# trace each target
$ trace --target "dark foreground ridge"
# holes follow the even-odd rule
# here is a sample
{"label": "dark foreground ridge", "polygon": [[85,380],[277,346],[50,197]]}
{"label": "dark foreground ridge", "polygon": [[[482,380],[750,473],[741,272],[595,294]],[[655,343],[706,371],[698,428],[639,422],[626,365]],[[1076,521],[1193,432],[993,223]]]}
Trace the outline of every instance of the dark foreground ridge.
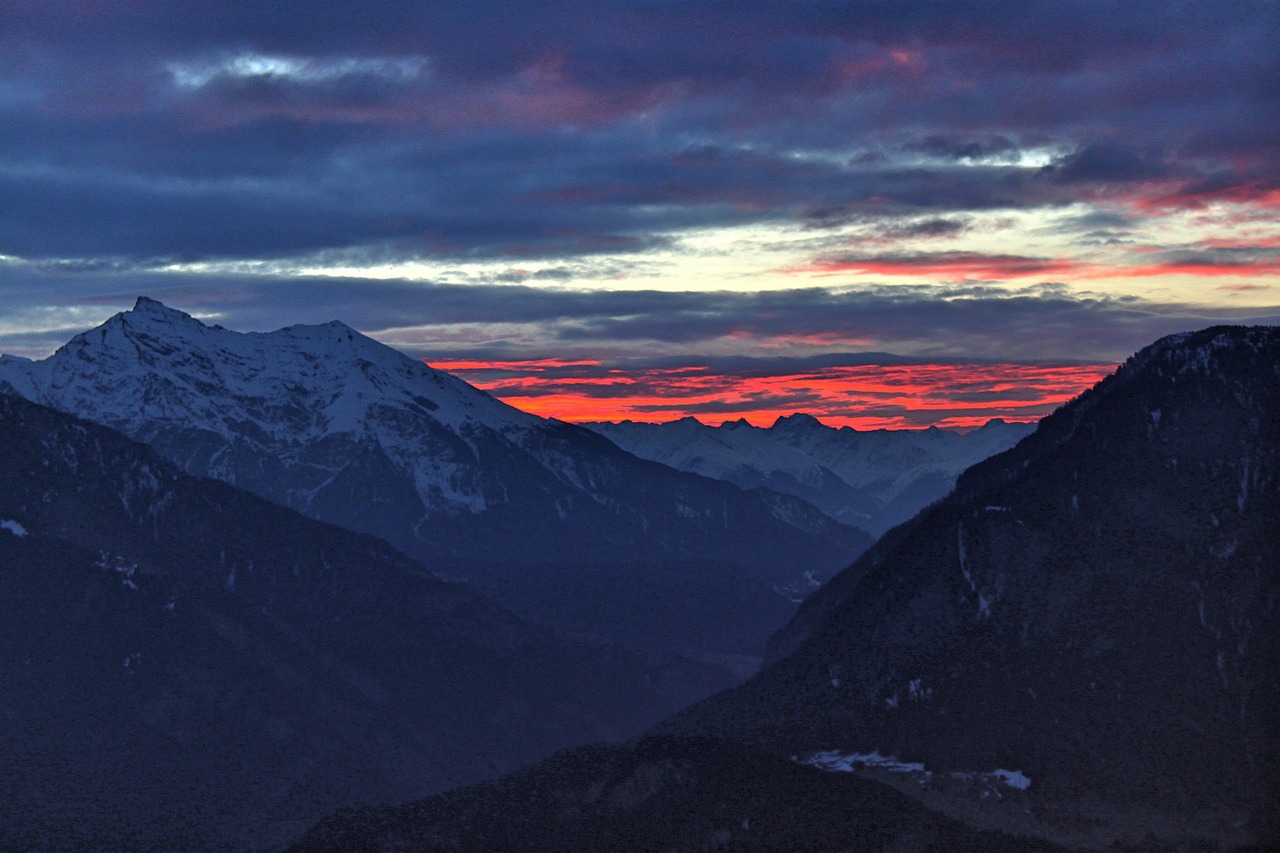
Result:
{"label": "dark foreground ridge", "polygon": [[955,814],[976,815],[966,793],[943,790],[955,774],[1015,769],[1029,779],[1030,819],[1010,812],[990,819],[1075,844],[1098,845],[1153,837],[1166,846],[1277,844],[1280,780],[1280,329],[1221,327],[1164,339],[1134,356],[1114,375],[1052,415],[1015,448],[967,470],[951,496],[895,530],[813,597],[773,643],[773,665],[743,687],[718,695],[662,726],[665,732],[713,733],[784,754],[845,753],[892,755],[932,771],[933,784],[921,785],[899,773],[905,790]]}
{"label": "dark foreground ridge", "polygon": [[648,738],[629,748],[585,748],[568,752],[495,783],[464,789],[401,808],[345,813],[318,825],[290,853],[356,853],[397,850],[482,853],[553,850],[562,853],[721,851],[944,851],[1035,852],[1060,850],[1053,845],[974,829],[930,811],[888,786],[849,775],[835,776],[726,741],[698,738]]}
{"label": "dark foreground ridge", "polygon": [[0,761],[0,850],[156,851],[224,849],[242,851],[285,842],[340,805],[356,802],[394,803],[497,775],[572,744],[631,736],[696,696],[725,685],[705,669],[671,657],[640,656],[603,645],[571,642],[515,618],[461,583],[445,583],[381,541],[309,519],[220,482],[188,476],[146,448],[108,430],[0,391]]}
{"label": "dark foreground ridge", "polygon": [[1134,356],[1120,371],[1051,416],[1015,448],[965,472],[953,494],[890,533],[859,561],[817,593],[773,643],[773,663],[755,678],[679,714],[635,747],[570,752],[492,785],[463,790],[398,809],[337,815],[308,834],[297,850],[900,850],[1097,849],[1117,851],[1277,849],[1280,705],[1280,328],[1220,328],[1164,339]]}

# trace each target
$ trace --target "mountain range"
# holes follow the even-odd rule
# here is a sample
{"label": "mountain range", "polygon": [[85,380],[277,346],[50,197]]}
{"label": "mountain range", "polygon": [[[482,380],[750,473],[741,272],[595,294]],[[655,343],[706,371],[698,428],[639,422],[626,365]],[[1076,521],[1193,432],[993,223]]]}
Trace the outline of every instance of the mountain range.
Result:
{"label": "mountain range", "polygon": [[914,779],[904,786],[930,803],[968,815],[971,791],[945,791],[954,774],[1009,770],[1025,776],[1031,817],[1001,812],[996,822],[1081,845],[1155,837],[1170,845],[1196,839],[1228,844],[1275,837],[1280,768],[1280,329],[1214,328],[1164,339],[1136,354],[1115,374],[1042,421],[1033,437],[962,474],[954,493],[893,532],[808,601],[771,645],[771,666],[752,682],[707,701],[664,725],[664,731],[708,732],[808,757],[827,754],[892,756],[934,773],[939,791]]}
{"label": "mountain range", "polygon": [[686,703],[729,683],[722,671],[669,656],[637,654],[599,643],[573,641],[518,619],[463,584],[443,581],[384,542],[313,520],[218,481],[190,476],[144,446],[106,428],[27,401],[7,390],[0,394],[0,684],[0,850],[244,850],[276,847],[334,808],[356,802],[395,803],[502,773],[568,745],[633,735]]}
{"label": "mountain range", "polygon": [[851,427],[830,428],[806,413],[778,418],[770,428],[758,428],[741,419],[712,428],[691,417],[660,424],[630,422],[582,424],[638,456],[683,470],[730,482],[745,489],[766,488],[802,498],[835,519],[879,535],[950,492],[959,473],[974,464],[1009,448],[1034,430],[1035,425],[993,419],[979,429],[966,432],[939,429],[858,431]]}
{"label": "mountain range", "polygon": [[[296,843],[296,850],[1261,850],[1280,842],[1280,328],[1219,327],[1165,338],[1136,354],[1106,380],[1031,428],[995,422],[968,434],[834,431],[800,415],[761,430],[745,424],[596,425],[649,460],[588,429],[533,417],[337,324],[240,335],[145,299],[39,362],[0,357],[0,679],[0,763],[12,769],[0,803],[0,848],[161,850],[275,847],[341,806]],[[993,453],[864,551],[869,536],[831,517],[860,515],[874,527],[945,481],[979,447]],[[629,744],[577,748],[492,781],[563,746],[647,733]],[[724,665],[744,675],[763,636],[765,668],[735,688]],[[442,576],[473,578],[502,601]]]}
{"label": "mountain range", "polygon": [[630,746],[575,750],[503,780],[401,807],[338,815],[316,826],[294,850],[564,850],[682,850],[1085,849],[1100,850],[1272,850],[1280,846],[1280,452],[1280,328],[1217,327],[1163,339],[1133,356],[1113,375],[1048,417],[1019,445],[963,472],[954,492],[890,533],[810,598],[771,643],[768,665],[752,679],[681,712]]}
{"label": "mountain range", "polygon": [[800,498],[765,489],[745,489],[638,458],[587,429],[521,412],[454,378],[336,323],[245,334],[210,326],[144,296],[133,308],[74,338],[42,362],[0,357],[0,378],[35,402],[109,426],[151,447],[190,474],[216,478],[324,521],[384,539],[443,575],[470,580],[522,615],[579,632],[690,655],[750,656],[791,613],[795,599],[846,565],[872,542],[869,534],[832,519]]}

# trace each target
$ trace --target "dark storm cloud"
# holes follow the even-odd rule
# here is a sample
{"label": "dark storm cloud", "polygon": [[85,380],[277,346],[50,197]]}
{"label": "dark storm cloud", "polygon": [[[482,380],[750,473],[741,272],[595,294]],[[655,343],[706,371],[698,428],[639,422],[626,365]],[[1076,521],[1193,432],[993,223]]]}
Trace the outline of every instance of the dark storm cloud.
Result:
{"label": "dark storm cloud", "polygon": [[1174,172],[1162,153],[1157,149],[1142,151],[1127,145],[1110,142],[1104,142],[1083,147],[1043,170],[1051,180],[1069,184],[1118,183],[1147,181],[1167,178]]}
{"label": "dark storm cloud", "polygon": [[[390,2],[354,7],[347,3],[8,0],[0,38],[0,253],[28,258],[268,258],[339,249],[390,257],[568,257],[655,247],[654,235],[689,226],[777,220],[834,224],[855,216],[896,217],[1063,204],[1106,188],[1161,182],[1162,204],[1191,207],[1209,197],[1255,197],[1280,187],[1277,36],[1280,7],[1276,3],[832,2]],[[1063,153],[1043,172],[1016,166],[1022,153],[1046,144]]]}
{"label": "dark storm cloud", "polygon": [[1016,159],[1020,151],[1020,144],[1005,136],[999,135],[983,138],[977,138],[951,134],[931,134],[903,145],[904,150],[923,153],[935,158],[955,160],[980,160],[1009,158]]}
{"label": "dark storm cloud", "polygon": [[893,238],[936,238],[956,236],[971,227],[969,221],[963,218],[932,218],[903,223],[892,227],[887,231],[886,236]]}

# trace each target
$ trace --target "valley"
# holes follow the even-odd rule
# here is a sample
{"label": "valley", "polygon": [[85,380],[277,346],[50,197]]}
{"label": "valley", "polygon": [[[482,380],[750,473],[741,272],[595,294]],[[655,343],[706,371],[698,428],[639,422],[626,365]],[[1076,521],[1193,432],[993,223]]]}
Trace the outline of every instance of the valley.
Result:
{"label": "valley", "polygon": [[[336,324],[243,336],[145,299],[39,362],[0,358],[0,407],[5,433],[0,528],[9,724],[3,757],[26,781],[8,800],[4,844],[12,846],[338,850],[814,849],[863,825],[853,849],[1145,849],[1140,845],[1244,848],[1271,839],[1278,750],[1276,518],[1280,518],[1280,339],[1274,328],[1213,328],[1158,341],[1034,428],[993,422],[973,432],[860,433],[796,415],[763,430],[746,424],[570,425],[533,417]],[[828,498],[837,493],[881,520],[911,492],[929,501],[873,543]],[[92,809],[49,810],[68,798]],[[119,789],[124,774],[149,782]]]}

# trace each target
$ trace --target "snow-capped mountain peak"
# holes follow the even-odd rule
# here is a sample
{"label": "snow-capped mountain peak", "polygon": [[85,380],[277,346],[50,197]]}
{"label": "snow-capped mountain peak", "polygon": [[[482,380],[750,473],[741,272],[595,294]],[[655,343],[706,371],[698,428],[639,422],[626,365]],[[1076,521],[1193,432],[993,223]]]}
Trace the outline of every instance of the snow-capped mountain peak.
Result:
{"label": "snow-capped mountain peak", "polygon": [[[529,414],[336,322],[251,333],[230,331],[142,297],[135,307],[74,338],[43,362],[0,362],[0,379],[33,401],[113,427],[161,452],[192,474],[216,477],[321,519],[377,535],[424,559],[465,554],[469,559],[534,560],[633,559],[636,553],[685,554],[701,558],[740,551],[752,565],[776,567],[785,578],[803,554],[827,553],[819,561],[832,571],[857,554],[866,534],[833,523],[812,507],[786,495],[746,496],[738,489],[642,461],[586,430]],[[748,527],[760,541],[748,546],[733,525]]]}
{"label": "snow-capped mountain peak", "polygon": [[140,296],[135,307],[72,339],[51,358],[31,365],[0,366],[0,376],[37,401],[87,415],[129,432],[171,424],[196,424],[226,439],[246,433],[246,426],[273,442],[302,443],[341,433],[367,434],[394,442],[391,409],[411,410],[455,429],[476,423],[493,429],[534,426],[541,420],[519,411],[466,384],[356,332],[342,322],[292,326],[270,333],[241,333],[210,325],[152,299]]}
{"label": "snow-capped mountain peak", "polygon": [[778,418],[770,428],[754,427],[743,419],[712,428],[690,418],[663,424],[625,423],[587,425],[638,456],[749,488],[763,486],[800,497],[827,512],[832,517],[878,534],[911,516],[922,507],[946,494],[962,469],[1010,447],[1033,430],[1033,425],[992,420],[981,428],[965,434],[940,429],[859,431],[849,427],[831,428],[810,414],[796,413]]}
{"label": "snow-capped mountain peak", "polygon": [[774,423],[772,429],[786,429],[791,430],[818,429],[826,427],[819,419],[807,413],[794,413],[787,416],[779,416]]}

